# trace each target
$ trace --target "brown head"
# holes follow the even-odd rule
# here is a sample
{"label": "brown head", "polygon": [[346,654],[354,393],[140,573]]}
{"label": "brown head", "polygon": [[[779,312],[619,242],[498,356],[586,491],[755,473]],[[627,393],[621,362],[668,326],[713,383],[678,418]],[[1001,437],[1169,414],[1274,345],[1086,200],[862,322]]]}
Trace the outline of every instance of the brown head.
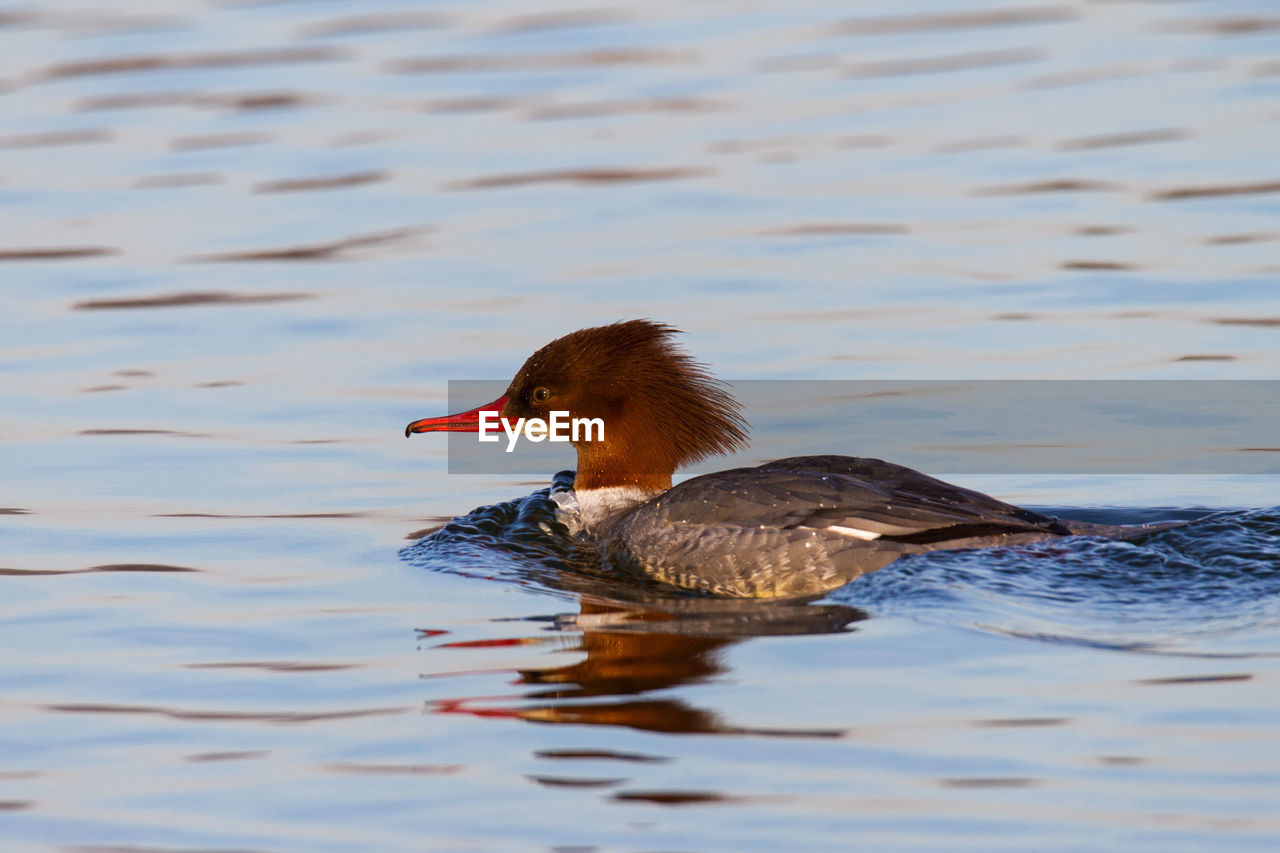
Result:
{"label": "brown head", "polygon": [[747,426],[733,397],[703,367],[678,348],[671,339],[677,329],[647,320],[632,320],[573,332],[549,343],[527,359],[500,400],[459,415],[413,422],[406,433],[438,430],[477,429],[480,411],[500,409],[502,418],[549,418],[553,411],[567,411],[569,418],[599,418],[604,422],[603,440],[577,440],[578,467],[575,483],[577,490],[632,485],[649,492],[670,488],[672,474],[678,467],[745,447]]}

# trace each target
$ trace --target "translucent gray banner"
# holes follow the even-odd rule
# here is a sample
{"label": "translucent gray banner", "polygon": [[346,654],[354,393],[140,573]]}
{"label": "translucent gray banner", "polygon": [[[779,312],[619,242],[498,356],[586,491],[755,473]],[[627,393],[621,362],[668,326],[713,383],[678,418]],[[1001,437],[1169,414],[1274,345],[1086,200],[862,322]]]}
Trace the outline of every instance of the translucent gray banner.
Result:
{"label": "translucent gray banner", "polygon": [[[795,455],[830,454],[883,458],[934,474],[1280,474],[1280,381],[1264,380],[995,380],[747,380],[727,383],[751,426],[751,449],[731,457],[719,457],[685,470],[696,473]],[[510,439],[498,428],[496,441],[482,443],[475,432],[417,436],[418,441],[448,441],[448,472],[458,474],[545,475],[576,464],[573,445],[520,438],[509,453]],[[456,380],[449,381],[450,412],[463,411],[499,398],[505,391],[506,381]]]}

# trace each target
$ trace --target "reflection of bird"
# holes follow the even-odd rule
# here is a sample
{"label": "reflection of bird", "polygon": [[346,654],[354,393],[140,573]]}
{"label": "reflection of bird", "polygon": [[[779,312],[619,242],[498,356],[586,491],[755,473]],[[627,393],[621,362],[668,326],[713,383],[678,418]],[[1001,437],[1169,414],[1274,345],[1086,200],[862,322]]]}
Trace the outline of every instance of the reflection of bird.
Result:
{"label": "reflection of bird", "polygon": [[715,608],[716,600],[695,599],[669,611],[583,600],[579,616],[563,623],[564,628],[581,630],[581,642],[571,650],[586,653],[582,660],[555,669],[520,669],[520,684],[535,686],[517,706],[498,707],[475,700],[456,699],[439,702],[434,706],[439,712],[520,718],[531,722],[618,726],[669,733],[727,733],[790,736],[836,736],[839,731],[748,729],[731,725],[714,712],[689,705],[682,699],[644,695],[659,690],[707,681],[724,671],[716,652],[754,633],[813,633],[846,630],[849,622],[865,618],[861,610],[835,605],[770,605],[771,611]]}
{"label": "reflection of bird", "polygon": [[1014,544],[1079,533],[1119,537],[1160,529],[1156,526],[1122,527],[1060,521],[880,460],[837,456],[792,457],[763,465],[697,476],[672,488],[672,474],[680,466],[745,446],[747,432],[736,402],[720,384],[672,343],[673,328],[642,319],[581,330],[557,339],[530,356],[499,400],[463,413],[411,422],[405,432],[478,431],[482,420],[550,419],[553,412],[603,424],[603,435],[585,429],[574,441],[579,461],[572,495],[562,500],[565,521],[585,527],[611,561],[641,568],[653,577],[678,586],[722,595],[770,597],[810,595],[830,590],[905,555],[924,551]]}

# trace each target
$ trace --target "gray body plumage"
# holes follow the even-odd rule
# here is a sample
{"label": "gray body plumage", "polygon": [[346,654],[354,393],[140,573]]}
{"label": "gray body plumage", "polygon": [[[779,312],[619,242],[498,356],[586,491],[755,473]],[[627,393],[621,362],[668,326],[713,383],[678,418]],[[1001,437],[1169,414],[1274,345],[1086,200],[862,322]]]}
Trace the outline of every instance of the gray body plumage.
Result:
{"label": "gray body plumage", "polygon": [[734,469],[692,478],[616,517],[593,531],[611,560],[630,565],[673,585],[724,596],[783,597],[819,594],[891,563],[900,556],[940,549],[979,548],[1026,543],[1066,535],[1131,536],[1161,528],[1153,526],[1123,527],[1060,521],[881,460],[834,456],[787,458],[753,468]]}

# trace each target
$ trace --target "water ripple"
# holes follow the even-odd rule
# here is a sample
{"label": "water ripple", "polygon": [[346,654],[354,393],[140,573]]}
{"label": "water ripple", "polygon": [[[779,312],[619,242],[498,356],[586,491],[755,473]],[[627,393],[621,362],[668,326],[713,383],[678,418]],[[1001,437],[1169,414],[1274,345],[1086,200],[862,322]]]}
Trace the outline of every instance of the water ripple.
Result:
{"label": "water ripple", "polygon": [[345,54],[333,48],[321,47],[305,47],[301,48],[279,47],[265,49],[189,54],[126,56],[74,61],[51,66],[42,73],[47,78],[59,78],[121,73],[171,70],[176,69],[247,67],[275,64],[305,63],[334,61],[343,58]]}
{"label": "water ripple", "polygon": [[[1137,650],[1193,652],[1207,641],[1280,624],[1280,508],[1217,513],[1134,542],[1071,536],[1017,547],[931,553],[903,558],[828,595],[824,606],[754,602],[734,611],[728,602],[694,597],[604,564],[598,555],[570,537],[554,517],[554,506],[543,489],[529,497],[475,510],[442,526],[400,552],[405,561],[433,570],[544,587],[556,591],[634,601],[682,611],[679,630],[714,633],[779,633],[782,623],[797,631],[818,631],[834,617],[817,612],[833,604],[879,615],[974,627],[991,632],[1061,642]],[[553,488],[568,488],[570,472],[561,472]],[[617,630],[644,630],[644,626],[618,625]],[[814,618],[807,623],[799,613],[809,610]],[[832,620],[826,630],[842,630]]]}
{"label": "water ripple", "polygon": [[663,168],[594,168],[568,169],[499,174],[479,177],[451,183],[448,188],[461,190],[500,188],[545,183],[569,183],[581,185],[607,185],[632,182],[671,180],[702,177],[712,174],[711,170],[705,168],[685,167]]}
{"label": "water ripple", "polygon": [[874,35],[995,27],[1063,22],[1077,19],[1080,12],[1067,6],[1045,6],[945,13],[853,18],[834,24],[833,31],[839,34]]}
{"label": "water ripple", "polygon": [[931,554],[909,557],[837,591],[830,599],[867,608],[873,613],[971,626],[994,632],[1062,642],[1127,649],[1194,653],[1202,642],[1280,625],[1280,508],[1218,513],[1133,543],[1080,537],[1047,541],[1021,547]]}
{"label": "water ripple", "polygon": [[200,305],[219,305],[272,303],[312,298],[306,293],[268,293],[262,294],[219,292],[204,292],[184,292],[151,296],[86,300],[73,304],[72,310],[92,310],[181,307]]}

